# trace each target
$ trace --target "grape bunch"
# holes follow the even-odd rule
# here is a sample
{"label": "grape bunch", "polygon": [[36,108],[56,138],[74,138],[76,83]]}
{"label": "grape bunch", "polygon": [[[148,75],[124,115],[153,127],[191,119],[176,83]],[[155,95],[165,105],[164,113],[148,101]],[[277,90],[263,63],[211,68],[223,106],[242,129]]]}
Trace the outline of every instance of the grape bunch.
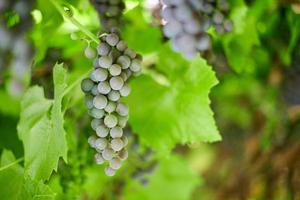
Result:
{"label": "grape bunch", "polygon": [[117,169],[121,168],[121,161],[126,160],[128,156],[128,152],[125,148],[128,142],[127,137],[123,134],[123,130],[127,123],[129,110],[128,106],[124,103],[120,102],[120,98],[128,96],[131,90],[128,82],[131,77],[139,75],[141,71],[141,67],[142,57],[133,50],[127,47],[126,42],[120,38],[118,32],[112,31],[101,37],[101,42],[97,47],[98,56],[94,60],[94,70],[91,72],[90,77],[83,80],[81,86],[82,90],[85,94],[85,100],[86,106],[89,110],[89,115],[93,118],[91,122],[91,127],[96,131],[96,135],[90,136],[87,143],[97,151],[95,158],[97,164],[103,164],[106,160],[110,163],[105,169],[105,173],[109,176],[113,176]]}
{"label": "grape bunch", "polygon": [[123,1],[121,0],[91,0],[92,3],[97,11],[100,18],[102,29],[106,31],[111,29],[112,28],[116,27],[120,27],[120,26],[122,22],[122,13],[125,8],[125,5]]}
{"label": "grape bunch", "polygon": [[162,5],[161,15],[164,21],[163,28],[163,32],[166,37],[170,38],[171,45],[174,51],[182,53],[187,59],[191,59],[195,57],[199,51],[201,52],[209,49],[211,45],[211,39],[207,32],[208,29],[213,26],[217,33],[224,33],[232,30],[232,22],[225,17],[229,9],[229,5],[226,0],[163,0]]}

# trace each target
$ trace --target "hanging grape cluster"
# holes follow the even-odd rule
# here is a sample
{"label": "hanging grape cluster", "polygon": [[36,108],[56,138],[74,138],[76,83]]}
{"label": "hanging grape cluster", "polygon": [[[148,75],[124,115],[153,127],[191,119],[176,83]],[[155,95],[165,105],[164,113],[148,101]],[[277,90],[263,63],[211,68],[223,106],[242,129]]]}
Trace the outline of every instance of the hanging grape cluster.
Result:
{"label": "hanging grape cluster", "polygon": [[139,75],[141,71],[141,67],[142,57],[133,50],[127,47],[126,42],[120,39],[118,32],[113,31],[102,37],[101,38],[101,42],[97,47],[98,56],[94,61],[94,70],[91,72],[90,77],[83,80],[81,86],[84,93],[85,91],[85,98],[86,106],[89,110],[89,114],[92,118],[91,127],[96,131],[96,135],[89,137],[88,144],[97,151],[95,158],[97,164],[103,164],[106,160],[110,163],[105,169],[105,173],[109,176],[113,176],[116,170],[121,167],[121,162],[127,158],[128,153],[125,147],[129,141],[123,133],[123,129],[127,124],[129,110],[127,105],[119,100],[121,99],[119,98],[128,96],[130,92],[130,87],[128,83],[129,79],[133,76]]}
{"label": "hanging grape cluster", "polygon": [[91,0],[92,3],[97,11],[100,18],[101,26],[102,26],[102,30],[109,30],[112,28],[116,27],[120,27],[120,26],[122,22],[122,13],[125,8],[125,5],[123,1],[121,0]]}
{"label": "hanging grape cluster", "polygon": [[165,22],[163,29],[164,35],[170,39],[171,45],[173,49],[177,52],[181,52],[186,58],[190,59],[195,57],[199,51],[204,51],[209,49],[211,45],[211,40],[210,36],[206,32],[212,25],[217,33],[221,33],[231,31],[232,27],[232,22],[228,19],[225,18],[229,8],[229,5],[226,0],[163,0],[162,5],[162,9],[161,13],[162,17]]}

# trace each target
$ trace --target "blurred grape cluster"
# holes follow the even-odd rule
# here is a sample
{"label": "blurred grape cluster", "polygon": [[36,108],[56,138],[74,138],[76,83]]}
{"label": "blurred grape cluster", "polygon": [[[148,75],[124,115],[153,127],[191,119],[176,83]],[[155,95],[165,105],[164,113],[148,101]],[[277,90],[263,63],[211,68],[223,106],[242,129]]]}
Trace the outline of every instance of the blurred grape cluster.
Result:
{"label": "blurred grape cluster", "polygon": [[[9,93],[14,96],[19,97],[22,95],[28,83],[30,72],[30,68],[32,64],[32,58],[33,56],[32,49],[27,39],[26,34],[32,24],[32,18],[30,13],[32,9],[33,5],[33,1],[12,1],[2,0],[0,4],[0,11],[3,16],[3,20],[1,17],[0,24],[0,70],[4,75],[4,71],[7,70],[9,75],[9,82],[7,86]],[[1,79],[5,79],[2,75]]]}

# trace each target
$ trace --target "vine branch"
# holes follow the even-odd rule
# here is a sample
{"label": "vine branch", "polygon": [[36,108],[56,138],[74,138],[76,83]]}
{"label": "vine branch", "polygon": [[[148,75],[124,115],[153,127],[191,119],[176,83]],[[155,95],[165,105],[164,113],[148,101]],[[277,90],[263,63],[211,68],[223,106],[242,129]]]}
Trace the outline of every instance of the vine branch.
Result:
{"label": "vine branch", "polygon": [[66,18],[80,30],[95,42],[98,44],[99,44],[99,41],[97,37],[93,33],[88,30],[73,17],[73,13],[71,9],[65,4],[58,3],[56,0],[50,0],[50,1],[61,15],[65,18]]}

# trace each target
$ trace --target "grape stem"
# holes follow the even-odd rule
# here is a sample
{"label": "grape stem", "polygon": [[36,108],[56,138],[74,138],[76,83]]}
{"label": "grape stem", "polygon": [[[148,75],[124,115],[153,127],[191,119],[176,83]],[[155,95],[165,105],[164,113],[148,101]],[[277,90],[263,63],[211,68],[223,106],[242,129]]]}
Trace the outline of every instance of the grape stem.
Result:
{"label": "grape stem", "polygon": [[0,168],[0,171],[2,171],[15,165],[15,164],[19,164],[18,163],[23,161],[24,159],[24,157],[22,157],[18,159],[13,162],[6,165]]}
{"label": "grape stem", "polygon": [[[58,3],[57,0],[50,0],[51,2],[61,15],[65,18],[66,18],[80,30],[95,42],[98,44],[99,44],[99,40],[96,35],[95,35],[91,32],[88,30],[73,17],[73,14],[70,8],[66,5],[61,5],[61,3]],[[64,9],[65,8],[67,9]]]}

